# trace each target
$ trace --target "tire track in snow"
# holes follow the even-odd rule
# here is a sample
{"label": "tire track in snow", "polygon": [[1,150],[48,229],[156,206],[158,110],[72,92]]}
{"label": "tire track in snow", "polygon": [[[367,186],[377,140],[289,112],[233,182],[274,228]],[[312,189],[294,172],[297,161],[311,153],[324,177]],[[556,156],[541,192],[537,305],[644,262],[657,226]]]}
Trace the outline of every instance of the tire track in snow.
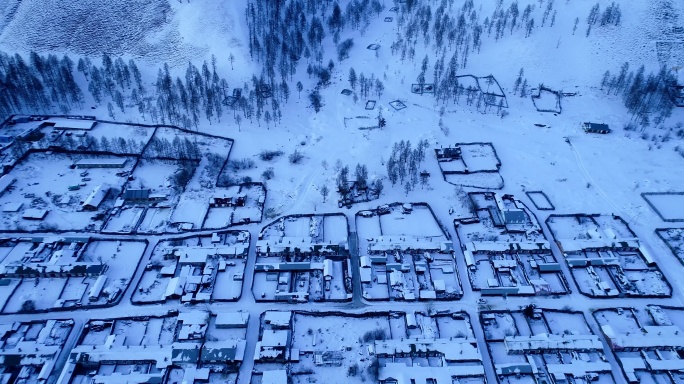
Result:
{"label": "tire track in snow", "polygon": [[569,141],[568,142],[576,159],[576,161],[580,170],[583,174],[585,178],[594,188],[613,208],[616,214],[620,215],[621,217],[625,217],[618,205],[609,197],[598,184],[588,172],[584,163],[578,151],[574,145]]}

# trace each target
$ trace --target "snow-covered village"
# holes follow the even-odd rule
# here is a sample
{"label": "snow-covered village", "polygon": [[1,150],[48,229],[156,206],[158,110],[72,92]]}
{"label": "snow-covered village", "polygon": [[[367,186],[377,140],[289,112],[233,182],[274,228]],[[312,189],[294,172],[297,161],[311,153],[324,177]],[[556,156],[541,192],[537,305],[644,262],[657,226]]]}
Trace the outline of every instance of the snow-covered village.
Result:
{"label": "snow-covered village", "polygon": [[670,0],[0,0],[0,384],[363,384],[684,384],[684,1]]}

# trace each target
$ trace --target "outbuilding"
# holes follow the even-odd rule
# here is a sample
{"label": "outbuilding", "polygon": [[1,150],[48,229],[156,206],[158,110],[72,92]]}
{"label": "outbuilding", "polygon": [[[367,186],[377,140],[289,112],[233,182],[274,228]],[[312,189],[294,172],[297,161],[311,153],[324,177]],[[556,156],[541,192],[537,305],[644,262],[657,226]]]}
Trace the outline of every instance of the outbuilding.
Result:
{"label": "outbuilding", "polygon": [[36,209],[32,208],[24,211],[23,215],[23,219],[30,220],[35,220],[40,221],[44,219],[47,215],[49,211],[42,209]]}
{"label": "outbuilding", "polygon": [[90,158],[82,159],[78,161],[74,164],[74,167],[79,169],[98,168],[123,168],[127,162],[127,158],[110,157],[112,158]]}

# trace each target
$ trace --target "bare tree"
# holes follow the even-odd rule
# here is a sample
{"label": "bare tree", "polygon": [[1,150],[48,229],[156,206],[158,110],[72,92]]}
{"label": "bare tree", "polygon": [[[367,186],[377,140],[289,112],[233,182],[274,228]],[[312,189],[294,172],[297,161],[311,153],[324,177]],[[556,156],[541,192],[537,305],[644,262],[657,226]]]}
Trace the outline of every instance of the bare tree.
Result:
{"label": "bare tree", "polygon": [[325,203],[327,198],[329,194],[329,189],[326,183],[321,187],[320,192],[323,198],[323,203]]}

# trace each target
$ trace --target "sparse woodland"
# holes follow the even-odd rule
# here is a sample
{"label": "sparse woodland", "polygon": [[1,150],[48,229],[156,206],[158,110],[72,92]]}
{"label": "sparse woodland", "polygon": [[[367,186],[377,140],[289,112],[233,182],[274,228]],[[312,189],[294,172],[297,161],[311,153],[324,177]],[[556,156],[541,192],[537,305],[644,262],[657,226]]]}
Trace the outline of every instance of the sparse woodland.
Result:
{"label": "sparse woodland", "polygon": [[[26,59],[18,54],[0,53],[0,116],[21,113],[68,113],[86,108],[85,93],[89,94],[97,105],[106,105],[110,119],[123,120],[132,113],[151,123],[176,125],[189,129],[198,128],[200,121],[219,123],[229,120],[234,127],[247,120],[276,129],[281,123],[283,107],[296,90],[298,99],[304,98],[315,113],[326,107],[321,90],[330,85],[337,65],[347,59],[356,42],[351,36],[363,35],[371,24],[377,22],[386,5],[378,0],[331,1],[294,0],[266,1],[249,0],[244,15],[248,29],[248,51],[255,68],[260,68],[248,82],[236,81],[218,74],[215,59],[200,63],[189,63],[184,71],[162,64],[155,79],[143,78],[135,61],[103,54],[101,58],[44,56],[33,52]],[[414,76],[417,85],[430,84],[436,103],[475,106],[482,114],[494,111],[503,117],[508,114],[504,100],[488,93],[490,81],[477,87],[462,80],[462,76],[472,75],[467,70],[470,55],[479,52],[485,43],[494,44],[510,35],[518,34],[527,38],[539,28],[554,27],[558,14],[554,0],[523,2],[498,0],[492,14],[483,14],[472,0],[457,5],[452,2],[409,0],[396,5],[397,35],[389,50],[400,62],[420,60],[420,71]],[[642,125],[659,124],[669,116],[673,107],[667,94],[675,79],[666,68],[655,74],[646,74],[642,68],[634,72],[623,66],[615,75],[606,70],[600,85],[607,94],[621,95],[634,121]],[[595,29],[620,28],[623,10],[614,2],[602,9],[598,3],[589,9],[585,20],[575,19],[572,35],[580,27],[586,27],[586,37]],[[354,98],[382,97],[385,88],[381,74],[356,71],[352,67],[346,77]],[[513,93],[528,97],[529,86],[521,71]],[[416,52],[419,44],[426,47],[429,54],[417,59]],[[298,70],[305,70],[308,81],[304,84],[295,77]],[[325,52],[325,39],[332,39],[335,51]],[[230,65],[240,65],[232,54],[227,55]]]}

